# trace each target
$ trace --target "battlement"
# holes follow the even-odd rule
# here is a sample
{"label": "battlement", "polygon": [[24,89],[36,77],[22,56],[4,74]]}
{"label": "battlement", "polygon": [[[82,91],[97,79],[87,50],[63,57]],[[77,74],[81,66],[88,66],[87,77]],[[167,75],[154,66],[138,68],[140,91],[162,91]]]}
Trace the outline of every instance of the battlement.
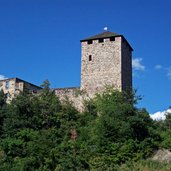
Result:
{"label": "battlement", "polygon": [[115,41],[116,36],[117,37],[121,37],[123,41],[127,42],[126,43],[129,47],[132,52],[133,50],[133,49],[126,39],[125,39],[123,35],[120,34],[107,31],[104,32],[99,34],[98,34],[94,36],[91,36],[91,37],[80,40],[81,43],[83,44],[87,44],[89,45],[99,43],[107,42],[111,41],[111,42]]}

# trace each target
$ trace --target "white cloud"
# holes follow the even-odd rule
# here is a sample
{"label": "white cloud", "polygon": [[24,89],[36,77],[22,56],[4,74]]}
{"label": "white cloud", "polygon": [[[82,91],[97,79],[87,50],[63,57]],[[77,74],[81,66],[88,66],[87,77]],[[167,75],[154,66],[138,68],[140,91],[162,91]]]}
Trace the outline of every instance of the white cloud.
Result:
{"label": "white cloud", "polygon": [[171,66],[167,67],[165,67],[161,65],[157,64],[159,65],[155,65],[155,69],[158,70],[162,70],[166,72],[166,76],[169,77],[167,78],[171,80]]}
{"label": "white cloud", "polygon": [[167,75],[170,80],[171,78],[171,65],[167,70]]}
{"label": "white cloud", "polygon": [[4,76],[4,75],[0,75],[0,80],[8,79]]}
{"label": "white cloud", "polygon": [[167,113],[171,113],[171,109],[170,109],[163,111],[159,111],[153,114],[150,114],[150,117],[154,120],[165,120]]}
{"label": "white cloud", "polygon": [[133,77],[137,78],[141,78],[140,77],[139,73],[135,72],[131,73],[133,74]]}
{"label": "white cloud", "polygon": [[162,65],[155,65],[155,69],[159,69],[158,70],[163,68]]}
{"label": "white cloud", "polygon": [[141,61],[142,63],[142,58],[136,58],[132,60],[132,63],[133,69],[138,70],[144,71],[145,70],[145,66],[143,65],[142,65]]}

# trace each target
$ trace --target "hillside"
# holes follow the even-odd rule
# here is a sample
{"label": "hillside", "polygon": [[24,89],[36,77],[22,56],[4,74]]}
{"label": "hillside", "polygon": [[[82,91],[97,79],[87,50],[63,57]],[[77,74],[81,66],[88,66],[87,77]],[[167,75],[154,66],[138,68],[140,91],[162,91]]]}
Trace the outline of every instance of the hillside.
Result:
{"label": "hillside", "polygon": [[123,93],[108,88],[103,94],[97,94],[95,98],[85,101],[85,110],[82,112],[77,111],[67,99],[62,104],[53,92],[49,89],[48,84],[44,84],[43,89],[39,95],[35,96],[23,92],[18,96],[9,104],[5,104],[5,96],[2,91],[0,94],[0,135],[1,139],[0,146],[0,170],[7,171],[46,171],[69,170],[97,170],[101,171],[106,170],[112,171],[117,170],[167,170],[171,169],[171,165],[148,160],[152,155],[154,151],[160,148],[165,148],[171,151],[171,115],[168,114],[165,121],[160,122],[154,121],[150,118],[149,113],[144,109],[140,109],[136,108],[136,104],[141,98],[135,94]]}

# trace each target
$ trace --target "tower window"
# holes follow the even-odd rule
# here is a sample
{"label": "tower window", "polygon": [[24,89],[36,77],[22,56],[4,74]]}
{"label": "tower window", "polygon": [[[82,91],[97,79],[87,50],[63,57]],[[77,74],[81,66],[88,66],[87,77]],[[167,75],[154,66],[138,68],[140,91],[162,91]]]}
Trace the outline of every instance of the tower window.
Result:
{"label": "tower window", "polygon": [[92,61],[92,55],[89,55],[89,61]]}
{"label": "tower window", "polygon": [[115,37],[111,37],[110,40],[111,41],[115,41]]}
{"label": "tower window", "polygon": [[88,40],[87,44],[88,42],[88,44],[92,44],[92,40]]}
{"label": "tower window", "polygon": [[103,40],[105,39],[101,38],[99,39],[99,43],[101,43],[105,41]]}
{"label": "tower window", "polygon": [[8,89],[10,85],[9,86],[9,81],[6,81],[5,88]]}

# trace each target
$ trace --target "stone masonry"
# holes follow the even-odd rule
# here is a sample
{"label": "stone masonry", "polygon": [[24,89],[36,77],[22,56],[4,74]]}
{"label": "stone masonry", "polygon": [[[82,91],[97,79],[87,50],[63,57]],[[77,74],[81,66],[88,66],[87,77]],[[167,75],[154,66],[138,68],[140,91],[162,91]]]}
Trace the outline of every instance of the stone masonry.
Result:
{"label": "stone masonry", "polygon": [[20,92],[27,91],[30,93],[35,94],[37,94],[42,88],[26,81],[22,80],[18,78],[9,78],[11,79],[0,80],[0,90],[4,90],[3,91],[6,95],[7,99],[7,103],[8,103],[20,93]]}
{"label": "stone masonry", "polygon": [[73,105],[74,106],[78,109],[82,111],[83,109],[83,103],[82,105],[83,99],[85,97],[81,96],[80,91],[80,87],[71,87],[69,88],[58,88],[54,89],[56,95],[59,97],[60,101],[62,101],[69,100]]}
{"label": "stone masonry", "polygon": [[115,33],[109,32],[105,32],[94,37],[82,40],[82,53],[81,84],[81,89],[86,90],[89,95],[92,96],[96,93],[103,91],[105,87],[109,85],[120,91],[126,90],[132,88],[132,49],[124,37]]}
{"label": "stone masonry", "polygon": [[127,90],[132,90],[132,50],[129,45],[125,39],[123,39],[122,42],[122,59],[121,63],[122,65],[121,72],[122,70],[121,74],[122,78],[121,77],[122,81],[122,90],[126,91]]}

